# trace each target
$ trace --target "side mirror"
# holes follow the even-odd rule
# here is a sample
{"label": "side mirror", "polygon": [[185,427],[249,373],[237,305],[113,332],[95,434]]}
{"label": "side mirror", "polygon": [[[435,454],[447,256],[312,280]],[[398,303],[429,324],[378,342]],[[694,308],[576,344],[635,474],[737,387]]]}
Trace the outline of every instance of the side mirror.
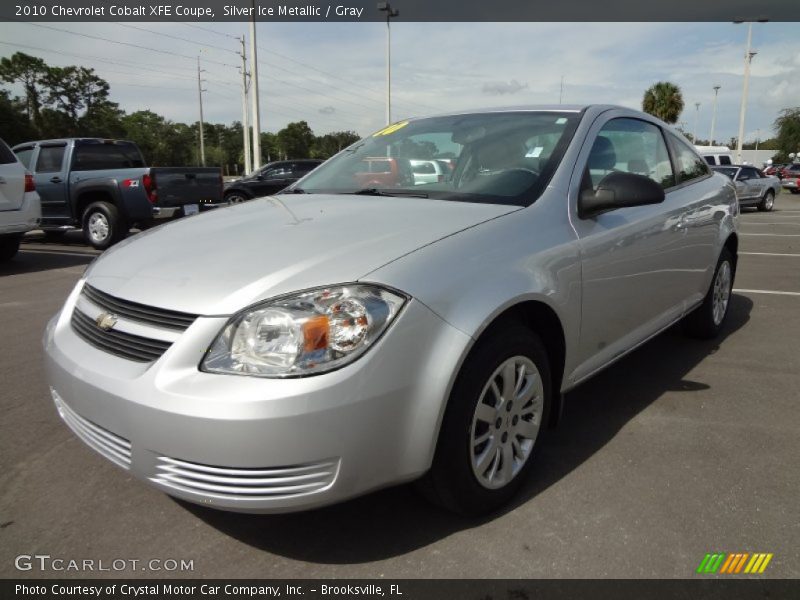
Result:
{"label": "side mirror", "polygon": [[578,205],[578,212],[580,219],[589,218],[608,211],[620,208],[656,204],[663,202],[666,194],[660,185],[648,177],[632,173],[618,172],[612,172],[604,177],[598,185],[597,191],[590,189],[583,190],[579,196]]}

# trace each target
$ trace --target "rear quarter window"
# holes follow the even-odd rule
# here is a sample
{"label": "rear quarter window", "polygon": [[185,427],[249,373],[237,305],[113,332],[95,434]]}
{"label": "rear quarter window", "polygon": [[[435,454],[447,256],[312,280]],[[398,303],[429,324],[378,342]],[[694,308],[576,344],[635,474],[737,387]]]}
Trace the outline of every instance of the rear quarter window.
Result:
{"label": "rear quarter window", "polygon": [[17,159],[15,155],[11,150],[5,143],[4,141],[0,140],[0,164],[12,164],[17,162]]}
{"label": "rear quarter window", "polygon": [[31,170],[31,165],[34,148],[32,147],[27,147],[16,150],[15,154],[16,154],[18,160],[24,165],[26,169]]}

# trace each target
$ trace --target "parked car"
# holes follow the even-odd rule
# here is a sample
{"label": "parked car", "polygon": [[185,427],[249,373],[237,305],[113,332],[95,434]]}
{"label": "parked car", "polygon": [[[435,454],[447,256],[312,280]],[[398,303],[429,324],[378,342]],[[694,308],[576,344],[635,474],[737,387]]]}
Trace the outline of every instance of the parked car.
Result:
{"label": "parked car", "polygon": [[754,206],[761,211],[769,211],[773,209],[776,195],[780,193],[781,183],[777,177],[764,175],[755,167],[743,165],[712,167],[713,170],[729,177],[735,185],[737,198],[741,207]]}
{"label": "parked car", "polygon": [[733,155],[729,147],[725,146],[695,146],[696,150],[700,153],[708,164],[712,166],[727,165],[733,165]]}
{"label": "parked car", "polygon": [[781,169],[787,165],[784,164],[773,164],[764,168],[762,172],[764,175],[771,176],[775,176],[780,179],[782,178]]}
{"label": "parked car", "polygon": [[[650,115],[618,106],[554,106],[470,112],[410,120],[381,131],[316,169],[280,197],[240,204],[161,227],[93,261],[45,332],[47,377],[57,410],[79,438],[132,475],[172,495],[209,507],[246,512],[281,512],[326,505],[393,484],[418,479],[428,495],[446,507],[465,514],[484,514],[509,501],[536,463],[542,429],[553,424],[560,413],[562,395],[680,320],[694,336],[713,337],[724,327],[736,268],[738,205],[730,180],[713,172],[682,135]],[[420,186],[362,189],[363,164],[388,160],[419,143],[459,155],[452,179]]]}
{"label": "parked car", "polygon": [[795,163],[784,166],[780,171],[782,187],[794,194],[800,193],[800,163]]}
{"label": "parked car", "polygon": [[438,183],[444,180],[446,166],[435,160],[418,160],[412,159],[409,161],[414,179],[414,184],[418,185],[430,183]]}
{"label": "parked car", "polygon": [[41,216],[40,198],[36,191],[34,179],[4,141],[0,138],[0,263],[12,259],[18,252],[21,240],[24,233],[37,227]]}
{"label": "parked car", "polygon": [[229,205],[249,200],[258,197],[272,195],[282,190],[307,174],[325,161],[315,159],[277,161],[269,163],[250,175],[225,186],[224,199]]}
{"label": "parked car", "polygon": [[98,249],[105,249],[125,237],[133,226],[146,228],[165,219],[197,213],[202,208],[214,207],[222,203],[222,176],[219,168],[147,167],[139,149],[133,142],[92,138],[68,138],[28,142],[16,145],[13,149],[20,160],[33,174],[37,190],[41,196],[42,212],[41,227],[49,237],[55,237],[69,229],[82,228],[87,243]]}
{"label": "parked car", "polygon": [[353,178],[362,189],[401,187],[413,185],[415,180],[410,160],[404,157],[365,157],[352,167],[354,171]]}

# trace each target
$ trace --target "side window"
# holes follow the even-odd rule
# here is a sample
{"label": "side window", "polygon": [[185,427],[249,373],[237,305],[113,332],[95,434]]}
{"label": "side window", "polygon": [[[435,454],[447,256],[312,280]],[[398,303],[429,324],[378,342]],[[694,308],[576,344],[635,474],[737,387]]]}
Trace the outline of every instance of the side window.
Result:
{"label": "side window", "polygon": [[40,148],[36,166],[36,173],[57,173],[61,172],[66,146],[42,146]]}
{"label": "side window", "polygon": [[16,155],[20,162],[24,165],[26,169],[31,170],[31,162],[34,149],[33,147],[26,147],[20,149],[16,151]]}
{"label": "side window", "polygon": [[709,168],[705,161],[697,155],[693,149],[686,143],[681,140],[675,135],[669,134],[675,155],[677,182],[678,184],[694,180],[709,174]]}
{"label": "side window", "polygon": [[759,179],[763,177],[763,176],[757,169],[753,168],[749,168],[748,170],[752,179]]}
{"label": "side window", "polygon": [[731,159],[729,156],[725,155],[720,155],[719,158],[719,164],[722,165],[731,165],[732,163]]}
{"label": "side window", "polygon": [[748,169],[740,169],[738,176],[735,178],[739,181],[745,181],[751,179],[752,177]]}
{"label": "side window", "polygon": [[716,166],[717,164],[715,156],[711,155],[706,155],[704,158],[708,165]]}
{"label": "side window", "polygon": [[614,171],[632,173],[648,177],[666,189],[675,185],[675,180],[666,145],[660,128],[648,122],[629,118],[612,119],[603,127],[595,141],[588,160],[587,169],[591,186],[596,190],[599,183],[607,174]]}

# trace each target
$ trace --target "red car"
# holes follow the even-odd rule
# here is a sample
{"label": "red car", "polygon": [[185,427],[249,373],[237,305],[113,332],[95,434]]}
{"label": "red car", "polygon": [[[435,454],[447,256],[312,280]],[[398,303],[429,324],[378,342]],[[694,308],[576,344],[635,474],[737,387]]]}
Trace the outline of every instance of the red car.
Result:
{"label": "red car", "polygon": [[360,170],[354,174],[354,178],[362,188],[388,188],[414,186],[413,174],[408,159],[400,159],[385,157],[367,157],[362,161]]}

